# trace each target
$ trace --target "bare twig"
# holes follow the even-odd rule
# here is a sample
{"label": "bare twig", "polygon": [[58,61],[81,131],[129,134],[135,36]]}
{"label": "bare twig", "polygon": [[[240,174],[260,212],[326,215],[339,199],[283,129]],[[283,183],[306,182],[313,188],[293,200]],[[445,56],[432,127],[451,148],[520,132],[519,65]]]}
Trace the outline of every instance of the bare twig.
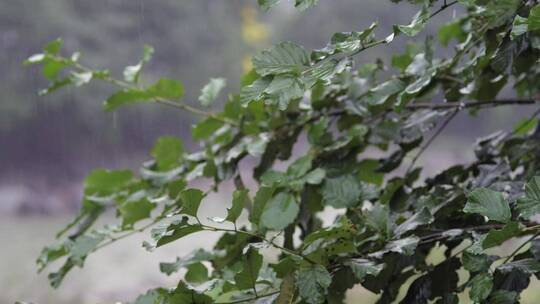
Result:
{"label": "bare twig", "polygon": [[442,124],[441,126],[426,143],[420,150],[413,159],[406,172],[407,175],[413,168],[417,161],[420,157],[434,141],[442,132],[459,112],[460,108],[457,108]]}
{"label": "bare twig", "polygon": [[498,100],[475,101],[467,102],[456,102],[434,103],[429,102],[427,103],[413,103],[406,106],[406,108],[411,110],[424,109],[434,109],[432,110],[441,109],[461,108],[486,107],[492,107],[508,105],[527,105],[540,104],[540,100],[530,99],[500,99]]}
{"label": "bare twig", "polygon": [[259,299],[269,297],[273,295],[277,294],[281,291],[275,291],[273,292],[272,292],[257,296],[244,299],[237,300],[226,302],[216,302],[216,304],[233,304],[249,302]]}
{"label": "bare twig", "polygon": [[507,263],[509,261],[524,247],[529,243],[535,239],[539,236],[540,236],[540,231],[539,231],[533,235],[528,239],[524,242],[509,255],[503,262],[503,264]]}

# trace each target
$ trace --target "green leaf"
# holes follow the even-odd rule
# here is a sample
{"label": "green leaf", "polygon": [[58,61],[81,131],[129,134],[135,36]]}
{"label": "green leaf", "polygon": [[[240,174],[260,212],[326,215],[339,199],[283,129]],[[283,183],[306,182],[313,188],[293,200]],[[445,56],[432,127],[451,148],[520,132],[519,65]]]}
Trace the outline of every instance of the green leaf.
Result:
{"label": "green leaf", "polygon": [[461,27],[461,23],[458,19],[458,21],[452,22],[444,25],[439,29],[438,34],[439,41],[440,41],[442,45],[446,47],[452,39],[457,39],[458,41],[462,41],[466,35],[462,29]]}
{"label": "green leaf", "polygon": [[393,79],[388,81],[381,84],[374,88],[369,90],[365,97],[366,102],[371,105],[381,105],[385,103],[391,96],[396,94],[402,91],[406,88],[405,83],[397,79]]}
{"label": "green leaf", "polygon": [[421,211],[415,214],[397,227],[394,232],[397,237],[399,237],[403,234],[407,232],[415,229],[419,226],[425,225],[429,224],[435,220],[428,208],[424,207]]}
{"label": "green leaf", "polygon": [[470,288],[469,295],[472,300],[477,303],[484,303],[484,301],[490,294],[493,287],[493,277],[488,273],[482,273],[475,276],[469,283]]}
{"label": "green leaf", "polygon": [[372,253],[371,256],[378,258],[382,257],[383,254],[390,252],[394,252],[408,256],[413,255],[420,239],[414,236],[406,238],[392,241],[387,243],[384,249],[378,252]]}
{"label": "green leaf", "polygon": [[531,119],[527,118],[527,119],[522,120],[515,125],[514,124],[513,132],[518,135],[525,135],[535,129],[538,124],[538,119]]}
{"label": "green leaf", "polygon": [[380,173],[376,171],[379,166],[379,161],[374,159],[363,159],[358,165],[358,178],[362,181],[380,186],[384,179],[384,173]]}
{"label": "green leaf", "polygon": [[187,218],[183,218],[180,220],[176,220],[168,226],[164,227],[154,228],[152,231],[152,237],[156,242],[156,247],[159,247],[169,243],[173,242],[186,236],[204,230],[203,226],[197,225],[190,225],[187,220]]}
{"label": "green leaf", "polygon": [[266,90],[272,81],[272,77],[264,77],[256,80],[251,84],[243,87],[241,90],[240,97],[241,103],[244,107],[249,105],[251,102],[260,100],[263,98],[265,90]]}
{"label": "green leaf", "polygon": [[[426,73],[410,84],[405,88],[405,93],[412,95],[417,94],[430,84],[435,73],[427,71]],[[398,103],[401,107],[403,105],[403,101],[399,100]]]}
{"label": "green leaf", "polygon": [[520,294],[514,291],[500,290],[495,290],[497,291],[492,292],[488,300],[488,303],[493,304],[513,304],[518,303],[519,295]]}
{"label": "green leaf", "polygon": [[299,207],[293,194],[285,192],[280,192],[271,199],[265,206],[263,211],[261,215],[261,226],[271,229],[276,230],[281,230],[285,228],[290,224],[294,222],[299,211]]}
{"label": "green leaf", "polygon": [[371,275],[375,276],[379,274],[382,270],[384,265],[380,264],[377,264],[374,262],[366,259],[357,258],[345,261],[345,266],[350,267],[356,278],[361,282],[367,275]]}
{"label": "green leaf", "polygon": [[115,110],[122,105],[131,104],[142,102],[148,102],[152,100],[146,92],[141,90],[123,90],[115,93],[108,98],[104,103],[104,109],[107,111],[111,111]]}
{"label": "green leaf", "polygon": [[310,266],[301,268],[297,274],[296,279],[296,283],[298,288],[299,294],[307,303],[311,304],[315,304],[324,303],[328,288],[332,282],[332,278],[330,274],[323,266],[319,265],[310,265]]}
{"label": "green leaf", "polygon": [[223,122],[214,118],[211,117],[204,120],[203,120],[195,125],[192,130],[192,135],[194,139],[199,140],[205,140],[207,139],[223,126]]}
{"label": "green leaf", "polygon": [[205,282],[209,280],[209,275],[207,267],[203,264],[199,262],[191,264],[187,267],[187,271],[184,278],[185,278],[186,282],[188,282],[194,284],[200,284]]}
{"label": "green leaf", "polygon": [[318,82],[325,84],[329,84],[333,77],[337,74],[342,72],[347,66],[345,59],[338,61],[334,59],[330,59],[319,63],[310,68],[305,72],[301,81],[305,84],[306,88],[310,88],[314,86]]}
{"label": "green leaf", "polygon": [[133,175],[131,171],[127,170],[111,171],[100,169],[92,171],[86,178],[85,181],[85,195],[92,195],[107,196],[120,191],[130,183],[133,179]]}
{"label": "green leaf", "polygon": [[319,1],[320,0],[295,0],[295,7],[296,7],[301,10],[304,10],[312,7],[316,5]]}
{"label": "green leaf", "polygon": [[39,96],[43,96],[51,93],[59,89],[69,85],[73,83],[71,77],[69,77],[59,80],[55,80],[46,88],[39,91],[38,94]]}
{"label": "green leaf", "polygon": [[58,244],[53,246],[48,246],[42,249],[40,255],[36,261],[36,263],[38,266],[38,272],[41,272],[46,266],[55,261],[67,255],[68,254],[68,250],[64,244]]}
{"label": "green leaf", "polygon": [[304,176],[311,168],[313,159],[311,155],[307,155],[299,158],[289,166],[286,173],[289,177],[294,178],[298,178]]}
{"label": "green leaf", "polygon": [[253,209],[250,215],[250,222],[256,225],[260,224],[261,217],[265,209],[268,202],[273,196],[276,188],[270,187],[266,187],[262,186],[264,187],[260,187],[255,196],[254,200]]}
{"label": "green leaf", "polygon": [[531,31],[536,31],[540,30],[540,4],[538,4],[532,8],[529,14],[528,21],[528,30]]}
{"label": "green leaf", "polygon": [[182,258],[177,257],[176,261],[170,263],[164,262],[160,263],[159,267],[161,272],[166,273],[164,274],[170,275],[175,272],[177,272],[180,268],[204,261],[208,261],[213,258],[213,254],[209,252],[202,249],[197,249],[191,253],[187,256]]}
{"label": "green leaf", "polygon": [[355,207],[359,202],[360,195],[362,194],[362,190],[360,182],[352,175],[345,175],[333,178],[327,178],[322,187],[321,192],[325,204],[337,208]]}
{"label": "green leaf", "polygon": [[226,220],[235,223],[238,218],[240,215],[249,198],[247,190],[236,190],[233,194],[233,199],[231,208],[227,209],[227,215]]}
{"label": "green leaf", "polygon": [[521,232],[520,225],[518,222],[508,222],[503,229],[499,230],[491,230],[483,241],[481,246],[486,249],[500,245],[511,238],[518,236]]}
{"label": "green leaf", "polygon": [[324,179],[326,175],[326,171],[324,169],[318,168],[310,172],[306,175],[304,177],[305,181],[309,184],[316,185],[321,184]]}
{"label": "green leaf", "polygon": [[185,283],[181,281],[173,292],[169,292],[167,300],[153,304],[169,303],[180,304],[213,304],[215,301],[209,296],[203,293],[201,293],[196,290],[189,288]]}
{"label": "green leaf", "polygon": [[184,148],[183,144],[181,140],[175,137],[169,136],[163,136],[158,139],[151,152],[151,154],[155,159],[159,170],[166,171],[174,168],[178,166],[184,152]]}
{"label": "green leaf", "polygon": [[464,251],[462,256],[462,260],[463,266],[467,271],[472,272],[484,272],[488,270],[493,261],[485,254],[475,254],[468,251]]}
{"label": "green leaf", "polygon": [[[318,3],[319,0],[295,0],[295,7],[299,9],[300,10],[304,10],[310,8],[314,6]],[[265,10],[268,10],[273,7],[281,1],[282,0],[257,0],[258,3],[261,8]]]}
{"label": "green leaf", "polygon": [[222,89],[226,86],[226,80],[223,78],[214,78],[210,79],[209,83],[204,86],[201,91],[201,94],[198,99],[203,106],[209,106],[214,103]]}
{"label": "green leaf", "polygon": [[488,234],[484,234],[482,235],[476,235],[474,238],[474,240],[472,246],[467,249],[468,252],[475,254],[483,254],[484,250],[482,244],[487,235]]}
{"label": "green leaf", "polygon": [[378,24],[374,21],[368,28],[363,31],[359,32],[344,32],[336,33],[332,36],[331,41],[331,49],[336,49],[329,53],[334,54],[337,52],[345,52],[352,53],[359,50],[366,44],[370,42],[372,38],[372,34]]}
{"label": "green leaf", "polygon": [[82,73],[75,72],[71,72],[70,77],[70,83],[72,83],[76,86],[81,86],[90,82],[93,76],[93,72],[80,72]]}
{"label": "green leaf", "polygon": [[43,63],[46,58],[46,54],[40,53],[32,55],[31,56],[27,58],[24,62],[25,65],[29,65]]}
{"label": "green leaf", "polygon": [[67,246],[70,254],[70,259],[75,265],[82,266],[87,255],[94,251],[104,238],[104,236],[100,234],[94,234],[92,235],[83,235],[79,237],[73,242],[68,242]]}
{"label": "green leaf", "polygon": [[154,304],[159,303],[164,301],[164,298],[166,293],[164,290],[160,289],[153,289],[155,290],[150,290],[145,294],[138,296],[132,304]]}
{"label": "green leaf", "polygon": [[169,79],[161,79],[146,90],[151,97],[153,98],[176,99],[181,98],[184,94],[184,89],[181,83],[175,80]]}
{"label": "green leaf", "polygon": [[502,193],[484,188],[479,188],[472,191],[468,196],[468,200],[463,210],[465,213],[476,213],[484,216],[491,220],[507,223],[511,217],[511,213],[509,205],[503,197]]}
{"label": "green leaf", "polygon": [[257,73],[262,76],[281,74],[294,74],[299,75],[304,69],[304,68],[310,64],[309,54],[304,48],[291,42],[282,42],[267,50],[265,50],[253,57],[253,65]]}
{"label": "green leaf", "polygon": [[494,28],[506,24],[509,20],[509,19],[513,18],[521,2],[520,0],[500,0],[496,1],[487,1],[487,5],[482,13],[488,18],[486,20],[490,27],[488,28]]}
{"label": "green leaf", "polygon": [[517,209],[521,217],[525,219],[529,219],[531,217],[540,213],[540,176],[536,176],[530,180],[526,185],[526,193],[525,197],[518,199],[517,204]]}
{"label": "green leaf", "polygon": [[526,258],[528,259],[523,259],[515,261],[508,263],[501,264],[497,269],[503,272],[509,272],[515,270],[519,270],[525,273],[530,274],[534,274],[540,272],[540,262],[536,261],[537,260],[530,258]]}
{"label": "green leaf", "polygon": [[181,191],[179,195],[182,203],[182,213],[195,217],[197,217],[198,210],[201,202],[204,196],[204,194],[201,190],[197,189],[188,189]]}
{"label": "green leaf", "polygon": [[139,89],[128,89],[116,92],[105,101],[104,105],[105,111],[112,111],[123,105],[145,102],[152,102],[161,99],[178,99],[182,97],[184,93],[183,86],[177,81],[170,79],[160,79],[159,81],[145,90]]}
{"label": "green leaf", "polygon": [[265,10],[268,10],[280,2],[280,0],[257,0],[259,5]]}
{"label": "green leaf", "polygon": [[430,15],[429,9],[429,5],[424,5],[421,10],[414,17],[410,24],[406,25],[394,25],[394,32],[397,36],[397,34],[402,33],[410,37],[416,36],[424,27]]}
{"label": "green leaf", "polygon": [[143,58],[140,60],[138,64],[132,66],[128,66],[123,70],[124,80],[127,82],[137,83],[139,79],[140,73],[145,64],[146,63],[150,61],[152,56],[153,56],[154,50],[153,46],[145,45],[144,48],[143,54]]}
{"label": "green leaf", "polygon": [[118,209],[122,218],[122,227],[130,227],[134,224],[139,221],[150,217],[152,210],[157,206],[153,203],[144,198],[137,200],[128,200],[122,203],[122,204]]}
{"label": "green leaf", "polygon": [[58,288],[69,271],[75,266],[71,259],[68,259],[57,272],[49,273],[48,277],[50,284],[53,288]]}
{"label": "green leaf", "polygon": [[303,246],[304,248],[308,246],[316,241],[321,239],[325,241],[329,240],[344,239],[349,239],[353,236],[356,231],[352,228],[352,224],[347,220],[345,220],[341,222],[340,221],[339,225],[327,228],[318,230],[311,233],[305,238]]}
{"label": "green leaf", "polygon": [[367,226],[370,227],[377,232],[380,233],[383,238],[386,238],[390,233],[392,223],[390,218],[390,214],[388,205],[379,204],[375,204],[371,209],[366,211],[365,221]]}
{"label": "green leaf", "polygon": [[240,290],[247,289],[255,289],[255,287],[263,261],[263,257],[252,247],[250,247],[247,252],[247,253],[243,255],[242,269],[243,270],[236,274],[234,278],[236,285]]}
{"label": "green leaf", "polygon": [[285,173],[272,170],[267,170],[261,177],[261,184],[265,186],[277,186],[277,187],[286,185],[288,181],[288,177]]}
{"label": "green leaf", "polygon": [[54,81],[56,81],[61,72],[64,68],[68,67],[68,63],[61,61],[57,59],[52,59],[49,57],[47,57],[47,61],[46,59],[43,64],[42,71],[43,75],[49,80]]}
{"label": "green leaf", "polygon": [[511,38],[514,39],[521,35],[525,34],[528,30],[528,19],[517,15],[515,16],[513,24],[511,34]]}
{"label": "green leaf", "polygon": [[61,48],[63,45],[63,40],[60,38],[58,38],[50,42],[44,47],[44,51],[49,54],[54,55],[58,54],[60,52]]}
{"label": "green leaf", "polygon": [[298,78],[286,75],[287,76],[276,76],[264,91],[268,96],[268,97],[276,102],[281,110],[286,110],[290,102],[290,101],[304,97],[303,96],[305,91],[303,85]]}

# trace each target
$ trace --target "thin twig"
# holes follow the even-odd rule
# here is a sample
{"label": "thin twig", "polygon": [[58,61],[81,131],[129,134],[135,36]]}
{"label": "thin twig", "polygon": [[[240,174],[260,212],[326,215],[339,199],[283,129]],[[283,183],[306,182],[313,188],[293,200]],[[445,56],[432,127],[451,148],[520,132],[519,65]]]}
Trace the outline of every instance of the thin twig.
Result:
{"label": "thin twig", "polygon": [[484,107],[491,107],[507,105],[525,105],[540,104],[540,100],[530,99],[500,99],[498,100],[472,101],[470,102],[456,102],[434,103],[429,102],[425,103],[415,103],[409,104],[405,107],[410,110],[423,109],[442,109],[461,108]]}
{"label": "thin twig", "polygon": [[236,300],[227,302],[217,302],[214,304],[233,304],[249,302],[259,299],[269,297],[273,295],[277,294],[281,291],[276,291],[253,297],[245,299]]}
{"label": "thin twig", "polygon": [[257,238],[284,252],[301,258],[307,261],[312,264],[319,264],[308,257],[302,254],[292,250],[286,248],[275,243],[271,240],[269,240],[263,236],[251,232],[240,230],[236,230],[224,228],[215,227],[202,224],[201,227],[206,230],[213,231],[217,231],[244,234],[253,237]]}
{"label": "thin twig", "polygon": [[524,247],[529,243],[539,236],[540,236],[540,231],[539,231],[533,235],[528,239],[524,242],[509,255],[503,262],[504,265],[506,263],[511,259]]}
{"label": "thin twig", "polygon": [[[162,98],[157,97],[152,99],[154,102],[187,111],[197,115],[214,119],[234,126],[239,126],[236,122],[219,116],[213,113],[202,110],[189,105],[178,101],[174,101]],[[104,81],[128,90],[140,90],[140,87],[118,79],[114,78],[109,75],[105,75],[105,76],[98,78]],[[79,63],[60,56],[54,56],[55,60],[66,62],[73,66],[77,70],[81,72],[90,73],[94,73],[94,70],[83,65]]]}
{"label": "thin twig", "polygon": [[[409,104],[405,106],[405,109],[412,111],[423,109],[439,110],[450,109],[455,109],[457,108],[462,109],[473,108],[477,107],[482,108],[503,106],[516,105],[529,105],[540,104],[540,100],[528,99],[503,99],[499,100],[478,101],[462,102],[452,102],[436,103],[432,102],[416,103]],[[321,113],[321,115],[313,116],[303,124],[312,122],[324,116],[340,116],[346,114],[347,110],[337,110],[329,113]],[[392,112],[394,108],[388,108],[386,113]],[[385,112],[381,112],[379,115],[385,114]]]}
{"label": "thin twig", "polygon": [[[352,52],[346,55],[345,57],[353,57],[357,55],[362,52],[379,45],[391,43],[389,42],[392,41],[387,39],[393,34],[391,34],[383,39],[372,42],[367,44],[363,46],[359,49]],[[445,0],[443,5],[437,10],[432,13],[427,19],[426,21],[434,17],[448,8],[460,2],[456,0],[448,4]]]}
{"label": "thin twig", "polygon": [[410,171],[411,171],[418,160],[421,156],[442,132],[455,117],[458,113],[460,109],[458,107],[442,124],[441,126],[426,143],[415,156],[411,162],[406,172],[407,175]]}
{"label": "thin twig", "polygon": [[449,7],[454,5],[458,3],[458,1],[457,0],[449,3],[445,0],[442,6],[437,10],[432,13],[429,18],[432,18],[436,16],[437,15],[442,12]]}
{"label": "thin twig", "polygon": [[164,217],[160,217],[158,218],[157,218],[153,221],[139,228],[133,230],[117,237],[113,237],[108,240],[100,245],[96,246],[92,252],[94,252],[98,250],[108,246],[122,239],[126,238],[135,234],[140,233],[153,226],[160,222],[160,221],[164,219]]}

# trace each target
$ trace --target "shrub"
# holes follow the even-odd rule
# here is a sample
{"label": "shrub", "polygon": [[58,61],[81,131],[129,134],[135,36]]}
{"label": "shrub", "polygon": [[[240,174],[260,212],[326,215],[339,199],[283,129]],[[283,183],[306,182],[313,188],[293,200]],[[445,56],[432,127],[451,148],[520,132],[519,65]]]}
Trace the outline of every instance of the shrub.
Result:
{"label": "shrub", "polygon": [[[531,276],[540,273],[540,227],[533,219],[540,211],[540,129],[537,125],[540,78],[540,5],[535,1],[505,0],[496,1],[462,0],[457,1],[417,1],[420,9],[409,25],[395,25],[388,35],[376,39],[376,23],[363,31],[335,33],[325,48],[309,51],[293,42],[282,42],[252,57],[253,71],[243,77],[240,93],[230,95],[219,114],[200,109],[214,104],[225,84],[225,79],[213,79],[202,89],[199,108],[182,101],[183,87],[177,80],[161,79],[152,84],[141,84],[138,79],[145,65],[149,63],[154,49],[146,47],[141,61],[125,69],[122,80],[105,71],[83,66],[77,54],[62,56],[60,39],[49,43],[42,53],[29,57],[27,64],[40,64],[52,85],[41,92],[46,94],[65,86],[80,86],[95,81],[105,81],[119,87],[103,104],[106,111],[137,103],[156,103],[191,112],[203,118],[192,129],[193,139],[201,143],[200,151],[188,151],[178,137],[160,137],[151,152],[152,160],[143,164],[137,176],[128,170],[96,170],[86,178],[81,213],[58,235],[60,242],[44,249],[38,260],[39,270],[62,258],[65,263],[48,277],[56,288],[73,267],[82,267],[87,256],[99,249],[128,236],[151,228],[151,240],[143,244],[149,251],[204,231],[222,234],[212,251],[198,250],[172,263],[161,263],[160,270],[168,275],[186,268],[185,277],[174,288],[159,287],[138,297],[133,303],[343,303],[346,291],[357,284],[380,295],[379,303],[459,303],[458,294],[478,303],[517,303]],[[528,105],[532,112],[514,130],[498,132],[479,140],[474,149],[476,160],[464,165],[455,165],[434,176],[421,179],[417,160],[458,113],[481,115],[482,109],[505,106],[511,108]],[[414,39],[433,17],[452,7],[460,7],[460,16],[439,28],[437,42],[430,36],[393,57],[389,71],[382,61],[355,66],[354,58],[366,50],[390,44],[395,39]],[[223,218],[201,219],[198,212],[209,192],[218,191],[221,182],[233,180],[235,189]],[[251,172],[258,185],[246,188],[240,163],[250,157],[258,162]],[[509,255],[498,255],[494,248],[516,237],[524,237]],[[115,210],[117,224],[96,228],[95,221],[108,210]],[[340,211],[331,225],[323,225],[320,212],[329,206]],[[453,47],[453,54],[445,59],[434,56],[436,44]],[[295,6],[306,10],[318,0],[295,0]],[[269,9],[280,0],[258,0],[263,9]],[[293,146],[300,141],[305,142],[304,151],[292,154]],[[512,90],[514,98],[499,98],[502,88]],[[193,180],[205,179],[210,186],[196,189]],[[434,252],[440,252],[443,258],[434,262],[427,257]],[[380,158],[370,157],[367,150],[379,149]],[[278,162],[288,164],[285,170],[275,169]]]}

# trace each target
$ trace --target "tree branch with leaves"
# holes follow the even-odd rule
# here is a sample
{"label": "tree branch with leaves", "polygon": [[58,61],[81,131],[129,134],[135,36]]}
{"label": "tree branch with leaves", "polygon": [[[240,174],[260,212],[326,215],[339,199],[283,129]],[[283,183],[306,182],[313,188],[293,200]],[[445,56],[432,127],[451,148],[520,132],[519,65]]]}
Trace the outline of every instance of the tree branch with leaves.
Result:
{"label": "tree branch with leaves", "polygon": [[[81,63],[80,54],[64,55],[61,39],[49,43],[41,53],[31,56],[26,63],[39,66],[51,85],[40,93],[48,94],[65,87],[87,85],[96,81],[104,81],[117,88],[103,103],[107,112],[138,103],[162,104],[203,117],[192,129],[192,138],[202,146],[199,151],[188,151],[178,137],[160,137],[137,175],[128,170],[95,170],[86,177],[81,212],[58,236],[58,243],[45,248],[38,260],[40,270],[61,259],[65,263],[48,277],[56,288],[74,267],[83,267],[85,259],[94,252],[128,236],[152,229],[144,247],[150,251],[202,232],[222,234],[211,252],[200,249],[171,263],[160,263],[160,270],[168,275],[186,268],[186,273],[176,286],[153,288],[132,303],[344,303],[346,291],[358,284],[379,295],[378,303],[459,303],[458,296],[465,296],[477,303],[519,303],[520,293],[528,287],[531,276],[540,273],[540,226],[534,219],[540,212],[540,139],[538,122],[540,87],[540,5],[530,0],[413,1],[420,9],[408,25],[394,25],[387,36],[376,37],[376,22],[363,31],[335,33],[325,47],[310,51],[292,42],[281,42],[253,56],[253,71],[243,76],[241,91],[226,98],[219,113],[204,109],[220,100],[226,80],[214,77],[201,91],[200,107],[183,100],[184,88],[178,80],[162,79],[150,84],[141,83],[140,76],[155,50],[146,46],[141,61],[124,69],[123,78],[113,77],[108,70],[92,68]],[[533,112],[512,130],[500,131],[479,140],[474,148],[476,159],[467,164],[453,166],[433,176],[421,178],[418,160],[459,113],[481,115],[484,108],[504,107],[505,111],[525,106]],[[411,45],[390,60],[359,65],[355,62],[366,49],[382,47],[400,38],[415,42],[433,17],[446,18],[443,13],[449,8],[459,8],[459,16],[440,26],[436,40],[428,34],[424,42]],[[224,181],[234,181],[235,190],[224,218],[200,219],[199,210]],[[240,165],[249,156],[258,160],[251,173],[258,184],[244,185]],[[497,256],[491,251],[514,238],[525,238],[508,256]],[[96,221],[108,210],[113,210],[119,220],[116,225],[98,226]],[[320,213],[330,208],[341,210],[329,226],[322,222]],[[453,56],[437,58],[435,48],[453,46]],[[304,10],[317,4],[317,0],[296,0],[293,5]],[[442,260],[433,265],[427,257],[433,250],[442,253]],[[293,153],[293,146],[303,137],[307,142],[301,153]],[[263,9],[271,9],[279,0],[258,0]],[[207,180],[207,189],[196,189],[194,181]],[[458,270],[464,268],[470,275],[460,282]],[[368,149],[378,150],[378,158],[365,156]],[[279,161],[289,164],[283,171],[276,168]],[[512,93],[512,97],[501,97],[504,88]]]}

